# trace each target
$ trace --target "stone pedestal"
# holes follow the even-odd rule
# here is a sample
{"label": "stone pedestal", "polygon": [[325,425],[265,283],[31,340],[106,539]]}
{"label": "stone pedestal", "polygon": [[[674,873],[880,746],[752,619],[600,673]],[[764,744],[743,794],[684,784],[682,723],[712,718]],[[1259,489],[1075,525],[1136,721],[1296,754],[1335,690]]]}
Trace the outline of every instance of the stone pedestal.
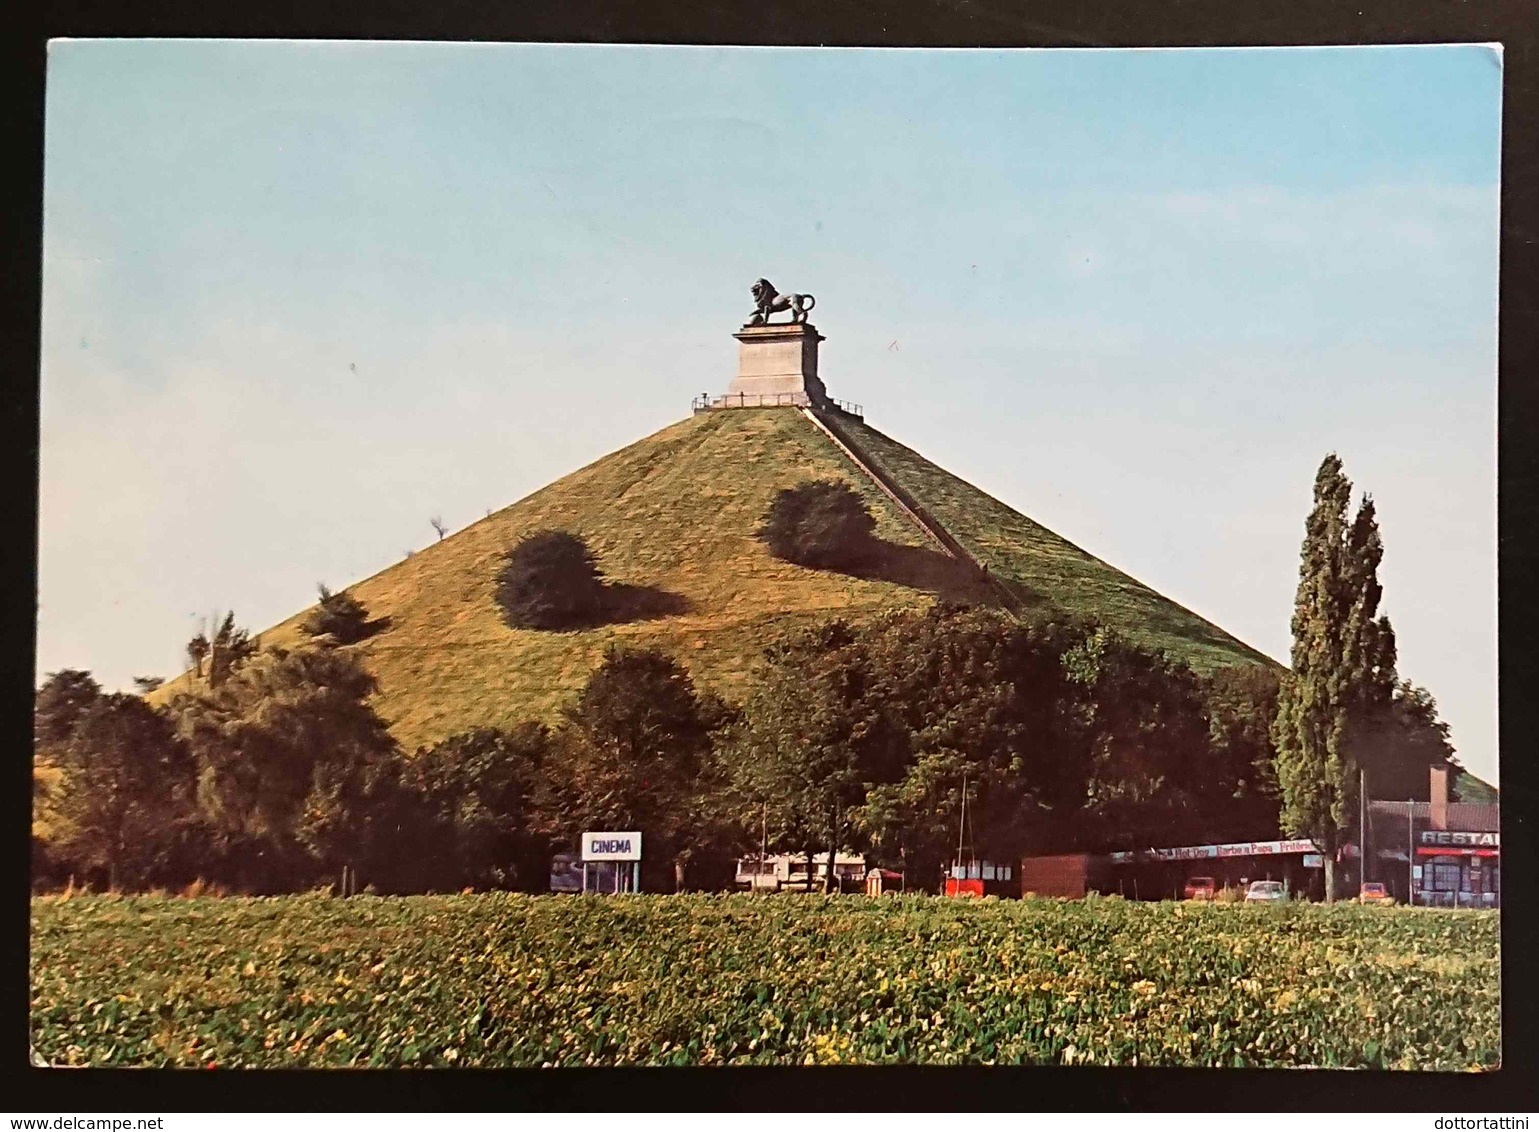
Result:
{"label": "stone pedestal", "polygon": [[805,403],[822,404],[826,399],[826,390],[818,375],[818,343],[824,339],[810,323],[746,326],[733,335],[740,343],[738,372],[724,400],[748,403]]}

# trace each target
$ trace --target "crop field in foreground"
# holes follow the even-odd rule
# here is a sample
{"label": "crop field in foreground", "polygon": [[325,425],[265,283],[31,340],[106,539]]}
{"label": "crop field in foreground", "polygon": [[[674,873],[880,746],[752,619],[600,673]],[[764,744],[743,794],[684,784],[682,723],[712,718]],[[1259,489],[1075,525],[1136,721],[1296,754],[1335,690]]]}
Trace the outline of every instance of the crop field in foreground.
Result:
{"label": "crop field in foreground", "polygon": [[399,898],[302,896],[274,898],[40,897],[32,901],[32,1028],[36,1052],[52,1064],[164,1066],[527,1066],[879,1062],[1362,1067],[1481,1070],[1499,1065],[1499,913],[1375,907],[1140,904],[1113,899],[968,902],[928,898],[697,896],[563,897],[480,894]]}

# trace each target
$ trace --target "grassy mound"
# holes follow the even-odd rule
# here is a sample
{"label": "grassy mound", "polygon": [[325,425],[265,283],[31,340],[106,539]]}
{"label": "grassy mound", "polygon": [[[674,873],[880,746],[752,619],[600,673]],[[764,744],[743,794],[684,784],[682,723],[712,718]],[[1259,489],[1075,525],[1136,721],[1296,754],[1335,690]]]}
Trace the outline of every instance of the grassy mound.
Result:
{"label": "grassy mound", "polygon": [[[698,682],[732,698],[743,689],[766,644],[805,625],[833,616],[867,619],[891,608],[923,606],[935,593],[898,582],[811,570],[776,560],[754,533],[775,492],[807,479],[836,479],[854,485],[878,520],[877,537],[923,554],[924,540],[814,427],[794,411],[770,409],[700,414],[613,453],[348,588],[387,627],[357,647],[381,684],[376,707],[408,748],[472,727],[510,725],[527,718],[550,718],[577,692],[611,643],[662,648],[686,664]],[[607,581],[630,605],[603,626],[562,634],[505,626],[494,598],[495,578],[508,550],[526,535],[553,527],[580,535],[595,552]],[[306,610],[260,635],[263,645],[297,646]],[[173,694],[180,680],[164,686],[155,697]]]}
{"label": "grassy mound", "polygon": [[[789,408],[701,413],[623,448],[349,588],[382,628],[355,647],[380,681],[377,708],[408,749],[472,727],[511,725],[528,718],[551,718],[576,693],[610,644],[662,648],[686,665],[698,683],[735,701],[745,693],[767,645],[813,623],[837,616],[863,622],[891,610],[924,606],[938,598],[989,603],[997,596],[968,569],[938,551],[809,420]],[[1123,632],[1206,667],[1264,659],[1219,630],[871,429],[853,425],[862,443],[996,572],[1032,590],[1046,606],[1099,615]],[[495,578],[507,551],[529,533],[554,527],[581,536],[597,555],[611,605],[601,626],[563,634],[507,627],[494,600]],[[755,534],[776,492],[811,479],[851,484],[876,519],[874,554],[856,573],[805,568],[777,560]],[[260,635],[263,645],[299,645],[306,610]],[[185,675],[151,695],[162,700],[184,685]]]}

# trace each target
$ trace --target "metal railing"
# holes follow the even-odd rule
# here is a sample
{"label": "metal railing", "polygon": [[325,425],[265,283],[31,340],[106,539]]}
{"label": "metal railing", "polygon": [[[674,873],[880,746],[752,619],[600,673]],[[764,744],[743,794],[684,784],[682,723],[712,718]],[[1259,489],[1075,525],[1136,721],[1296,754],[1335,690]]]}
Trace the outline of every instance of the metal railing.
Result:
{"label": "metal railing", "polygon": [[692,399],[691,406],[694,413],[724,409],[771,407],[832,408],[847,415],[863,420],[863,406],[856,403],[830,398],[820,402],[805,392],[754,394],[741,393],[713,396],[702,394]]}

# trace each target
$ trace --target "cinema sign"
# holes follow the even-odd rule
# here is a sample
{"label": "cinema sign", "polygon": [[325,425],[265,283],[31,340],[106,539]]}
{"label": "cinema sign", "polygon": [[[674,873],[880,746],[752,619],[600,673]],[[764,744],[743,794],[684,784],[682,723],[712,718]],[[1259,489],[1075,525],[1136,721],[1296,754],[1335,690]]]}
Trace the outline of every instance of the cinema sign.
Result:
{"label": "cinema sign", "polygon": [[582,860],[587,862],[610,861],[641,861],[641,833],[637,831],[617,832],[607,831],[583,832],[581,840]]}

